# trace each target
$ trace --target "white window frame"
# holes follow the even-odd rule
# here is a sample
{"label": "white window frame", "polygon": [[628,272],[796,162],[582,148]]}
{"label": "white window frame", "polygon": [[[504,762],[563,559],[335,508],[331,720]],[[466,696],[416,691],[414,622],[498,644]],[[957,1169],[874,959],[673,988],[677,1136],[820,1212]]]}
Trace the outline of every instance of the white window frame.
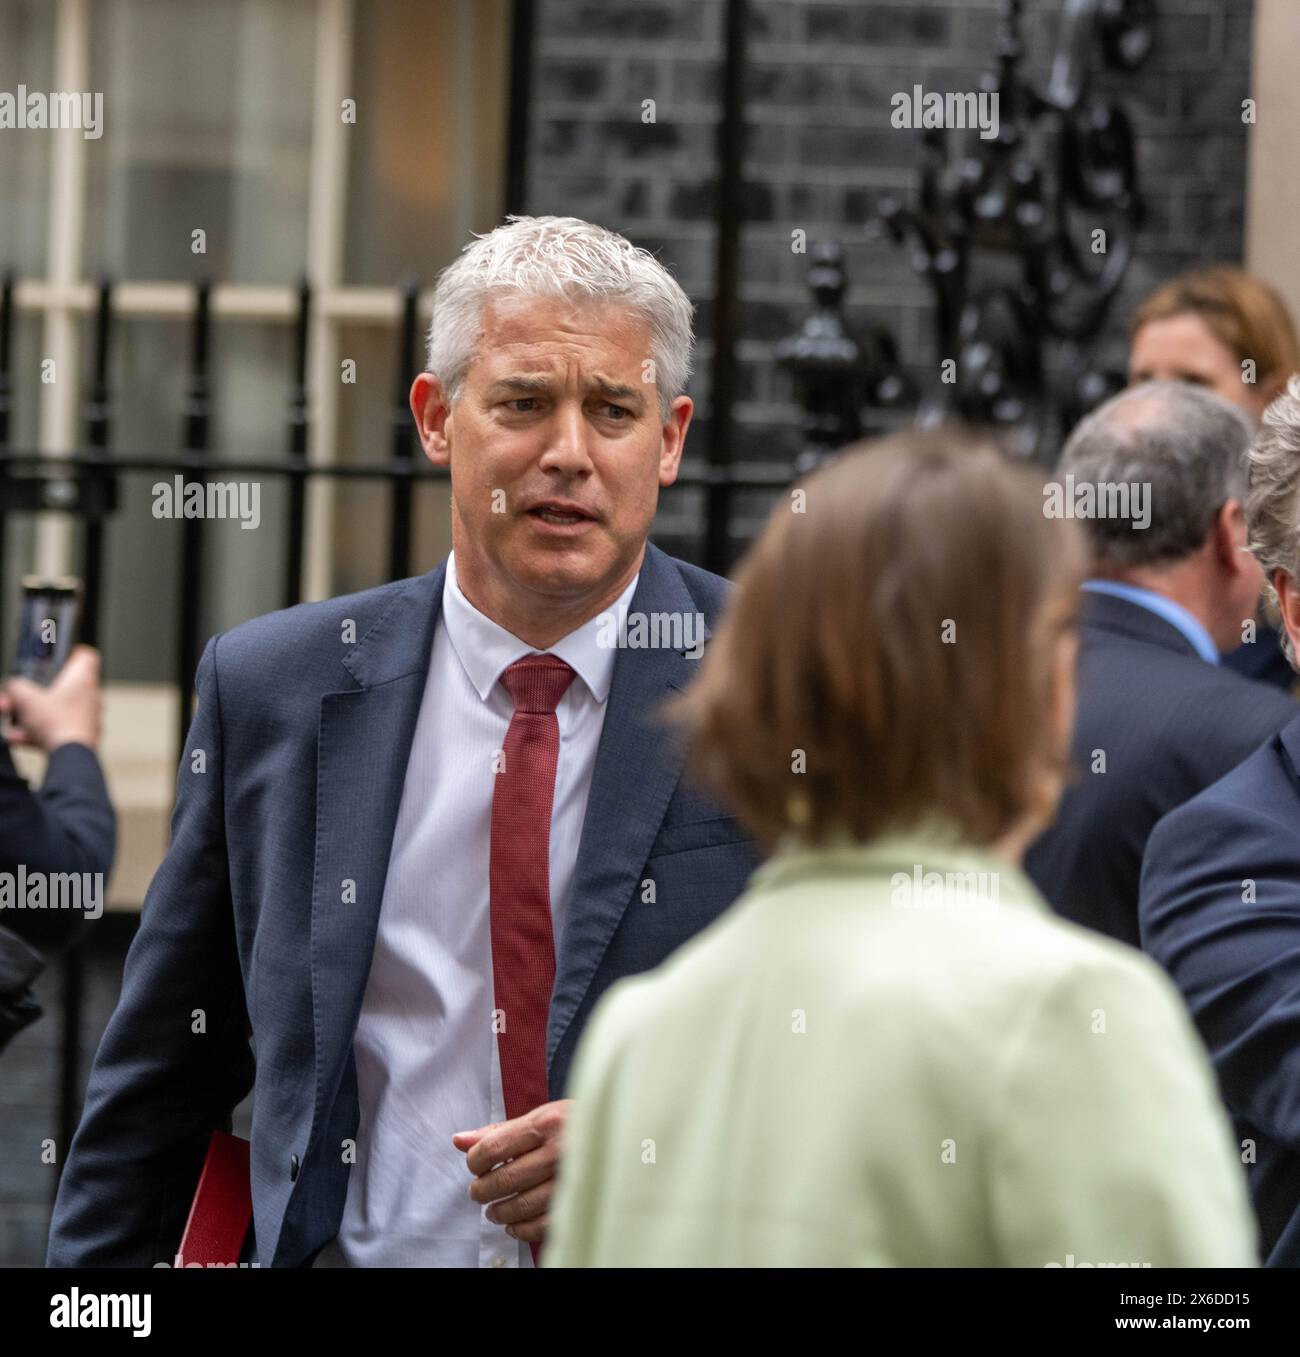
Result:
{"label": "white window frame", "polygon": [[[337,464],[341,385],[338,380],[340,325],[359,322],[397,328],[402,304],[398,289],[343,285],[350,138],[340,115],[343,100],[350,94],[356,0],[317,0],[313,131],[311,140],[305,272],[312,288],[308,382],[308,462],[313,465]],[[45,278],[20,280],[15,289],[16,310],[43,317],[43,357],[54,359],[56,373],[80,373],[79,321],[97,308],[97,285],[82,276],[87,180],[87,145],[84,137],[51,137],[51,166]],[[335,483],[326,477],[308,482],[304,530],[303,596],[306,601],[327,597],[331,587],[331,526],[335,510]],[[56,0],[52,89],[89,89],[91,0]],[[213,286],[210,303],[214,319],[293,322],[297,312],[297,286],[288,280],[284,286],[221,284]],[[195,289],[192,283],[124,281],[113,287],[114,318],[188,318],[195,311]],[[41,384],[38,447],[47,455],[60,456],[81,445],[78,380]],[[35,567],[43,575],[72,572],[73,526],[61,515],[41,514],[36,519]],[[474,0],[456,0],[458,98],[473,99]],[[432,288],[425,288],[418,297],[418,323],[425,329],[431,312]],[[468,238],[468,209],[463,207],[457,238]],[[457,154],[457,174],[469,178],[468,156]],[[455,201],[470,203],[467,181]]]}

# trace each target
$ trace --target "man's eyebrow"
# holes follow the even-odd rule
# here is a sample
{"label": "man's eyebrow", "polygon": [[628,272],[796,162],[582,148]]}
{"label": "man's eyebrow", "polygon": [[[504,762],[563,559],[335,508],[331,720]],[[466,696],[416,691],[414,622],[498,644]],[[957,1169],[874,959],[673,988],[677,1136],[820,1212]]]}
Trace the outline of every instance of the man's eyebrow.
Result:
{"label": "man's eyebrow", "polygon": [[528,394],[543,394],[551,390],[551,380],[544,376],[533,376],[520,374],[502,378],[492,383],[488,389],[488,395],[500,394],[509,391],[516,391]]}
{"label": "man's eyebrow", "polygon": [[[498,379],[490,384],[486,393],[487,399],[495,399],[503,395],[532,396],[549,394],[553,388],[552,378],[545,375],[515,374]],[[644,406],[644,394],[637,387],[612,381],[597,374],[588,384],[588,390],[597,393],[604,399],[623,401],[640,408]]]}
{"label": "man's eyebrow", "polygon": [[642,394],[636,387],[612,382],[597,376],[591,383],[591,389],[598,392],[606,398],[638,402],[642,401]]}

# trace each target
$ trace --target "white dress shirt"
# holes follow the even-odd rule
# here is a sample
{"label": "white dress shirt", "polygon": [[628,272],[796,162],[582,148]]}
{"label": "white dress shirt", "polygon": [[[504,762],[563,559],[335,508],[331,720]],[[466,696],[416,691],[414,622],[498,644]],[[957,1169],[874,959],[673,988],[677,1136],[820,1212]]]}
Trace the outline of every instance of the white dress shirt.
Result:
{"label": "white dress shirt", "polygon": [[[498,679],[512,662],[536,650],[475,609],[459,589],[453,556],[448,559],[440,619],[435,629],[429,672],[409,757],[384,889],[373,957],[354,1042],[360,1112],[357,1149],[339,1233],[319,1254],[314,1266],[465,1267],[533,1266],[529,1246],[510,1237],[467,1195],[472,1178],[451,1135],[505,1119],[497,1042],[492,1025],[494,1002],[488,869],[495,758],[504,747],[514,703]],[[550,836],[550,892],[554,940],[561,937],[617,651],[598,644],[599,616],[549,648],[577,672],[557,708],[560,743]],[[630,605],[636,578],[609,611]]]}

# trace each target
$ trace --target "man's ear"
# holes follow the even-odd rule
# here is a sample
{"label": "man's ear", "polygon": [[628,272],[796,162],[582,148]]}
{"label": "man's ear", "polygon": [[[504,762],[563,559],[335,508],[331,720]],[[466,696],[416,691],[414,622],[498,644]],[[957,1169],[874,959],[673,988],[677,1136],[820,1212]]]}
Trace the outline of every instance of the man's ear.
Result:
{"label": "man's ear", "polygon": [[1284,570],[1279,569],[1274,572],[1272,581],[1277,594],[1283,625],[1291,640],[1294,652],[1300,656],[1300,587],[1295,579]]}
{"label": "man's ear", "polygon": [[672,402],[667,420],[663,425],[659,472],[659,483],[662,488],[672,485],[677,479],[687,431],[693,412],[693,401],[685,395],[678,397]]}
{"label": "man's ear", "polygon": [[410,390],[409,402],[424,453],[433,465],[444,466],[450,463],[450,445],[448,423],[451,411],[445,392],[439,379],[431,373],[423,372],[415,377]]}
{"label": "man's ear", "polygon": [[1215,555],[1224,567],[1235,574],[1249,566],[1246,545],[1248,535],[1244,509],[1239,499],[1229,498],[1221,507],[1215,521],[1214,528]]}

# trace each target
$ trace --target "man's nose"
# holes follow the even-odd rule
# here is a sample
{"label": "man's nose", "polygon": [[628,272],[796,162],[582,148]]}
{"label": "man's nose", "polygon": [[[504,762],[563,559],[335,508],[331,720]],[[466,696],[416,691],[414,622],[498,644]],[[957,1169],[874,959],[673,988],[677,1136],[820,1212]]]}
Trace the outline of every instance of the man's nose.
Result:
{"label": "man's nose", "polygon": [[558,405],[547,431],[547,444],[541,460],[543,467],[571,472],[588,469],[591,464],[587,446],[588,428],[580,404],[564,402]]}

